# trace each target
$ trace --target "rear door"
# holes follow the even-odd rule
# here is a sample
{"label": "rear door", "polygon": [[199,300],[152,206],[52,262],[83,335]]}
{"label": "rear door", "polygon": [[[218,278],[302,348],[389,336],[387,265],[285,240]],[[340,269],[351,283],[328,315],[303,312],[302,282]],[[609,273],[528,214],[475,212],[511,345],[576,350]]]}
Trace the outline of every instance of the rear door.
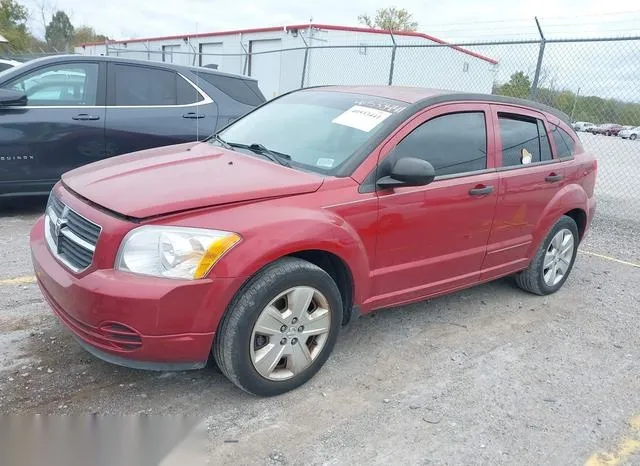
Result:
{"label": "rear door", "polygon": [[217,113],[214,102],[192,82],[179,73],[173,70],[138,64],[110,62],[108,67],[106,123],[106,146],[109,155],[117,155],[155,147],[205,139],[216,125]]}
{"label": "rear door", "polygon": [[45,65],[25,72],[2,84],[2,88],[24,92],[29,99],[25,107],[0,107],[0,193],[40,193],[48,191],[64,172],[85,164],[102,159],[105,154],[105,113],[104,100],[105,96],[104,63],[76,60]]}
{"label": "rear door", "polygon": [[492,111],[497,151],[497,164],[500,175],[499,201],[483,267],[484,273],[482,279],[503,275],[521,269],[528,262],[534,234],[543,215],[547,215],[545,210],[555,196],[566,184],[566,168],[569,161],[558,158],[552,151],[548,135],[551,125],[543,114],[532,110],[512,106],[492,105]]}

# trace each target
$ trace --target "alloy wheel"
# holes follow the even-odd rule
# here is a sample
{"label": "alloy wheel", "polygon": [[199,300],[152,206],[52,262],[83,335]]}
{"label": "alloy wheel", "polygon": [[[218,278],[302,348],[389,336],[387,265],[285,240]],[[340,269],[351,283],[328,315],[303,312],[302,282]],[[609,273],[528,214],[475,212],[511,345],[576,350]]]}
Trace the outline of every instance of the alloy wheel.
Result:
{"label": "alloy wheel", "polygon": [[250,356],[255,369],[264,378],[277,381],[289,379],[299,374],[308,368],[320,354],[326,343],[332,323],[328,300],[321,292],[314,288],[305,286],[298,286],[287,290],[275,297],[261,312],[254,326],[250,343]]}
{"label": "alloy wheel", "polygon": [[547,286],[553,287],[563,279],[570,267],[574,252],[574,237],[572,233],[569,229],[561,229],[554,236],[548,247],[544,258],[543,267],[543,277]]}

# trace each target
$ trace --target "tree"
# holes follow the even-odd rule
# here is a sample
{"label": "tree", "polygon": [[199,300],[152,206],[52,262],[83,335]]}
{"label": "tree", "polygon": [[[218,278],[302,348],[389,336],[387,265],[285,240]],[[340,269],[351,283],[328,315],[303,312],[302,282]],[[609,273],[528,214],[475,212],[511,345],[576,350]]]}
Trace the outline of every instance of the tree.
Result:
{"label": "tree", "polygon": [[29,35],[26,24],[28,19],[28,12],[25,7],[13,0],[0,0],[0,30],[7,41],[10,48],[14,51],[24,51],[28,49],[29,43]]}
{"label": "tree", "polygon": [[84,25],[75,29],[73,40],[73,44],[77,46],[82,44],[94,42],[103,42],[109,39],[107,36],[101,34],[97,34],[93,27],[88,26]]}
{"label": "tree", "polygon": [[526,98],[529,96],[531,89],[531,82],[529,77],[522,71],[519,71],[511,75],[509,82],[497,87],[495,94],[521,98]]}
{"label": "tree", "polygon": [[47,43],[57,51],[66,51],[73,42],[74,32],[74,28],[67,14],[63,11],[57,11],[52,17],[52,19],[46,27],[45,36]]}
{"label": "tree", "polygon": [[418,26],[417,22],[413,21],[413,16],[406,9],[393,7],[377,9],[374,21],[366,14],[359,15],[358,20],[360,23],[372,28],[394,31],[416,31]]}

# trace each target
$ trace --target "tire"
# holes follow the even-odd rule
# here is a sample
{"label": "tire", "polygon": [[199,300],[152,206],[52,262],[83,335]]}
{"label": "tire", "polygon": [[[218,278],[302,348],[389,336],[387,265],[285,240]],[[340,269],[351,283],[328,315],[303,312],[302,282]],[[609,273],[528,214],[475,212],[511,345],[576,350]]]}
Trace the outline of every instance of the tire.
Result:
{"label": "tire", "polygon": [[629,137],[630,140],[635,140],[637,139],[637,135],[635,134],[631,134]]}
{"label": "tire", "polygon": [[611,136],[612,133],[610,132],[606,132],[606,136]]}
{"label": "tire", "polygon": [[[567,216],[562,216],[553,226],[538,249],[533,259],[527,269],[515,275],[517,285],[524,290],[539,295],[547,295],[558,291],[563,285],[570,274],[576,258],[579,241],[578,229],[574,220]],[[565,236],[570,233],[572,239],[571,258],[565,255],[562,259],[558,259],[560,252],[555,256],[550,250],[556,249],[552,242],[561,231]],[[551,278],[552,267],[567,267],[561,277],[557,277],[557,273],[553,274],[553,280],[551,282],[547,281],[547,277]],[[558,266],[545,267],[545,263],[552,257],[556,257],[555,262]]]}
{"label": "tire", "polygon": [[[232,300],[218,328],[212,349],[214,357],[223,374],[240,388],[252,394],[262,396],[275,396],[294,389],[311,379],[328,359],[337,339],[343,314],[341,294],[335,282],[324,270],[306,261],[295,258],[283,258],[265,267],[248,281]],[[317,311],[324,322],[329,321],[328,330],[316,337],[294,332],[314,332],[297,325],[307,322],[309,328]],[[289,310],[295,307],[295,299],[290,302],[293,293],[312,293],[310,304],[306,306],[306,313],[301,311],[299,322]],[[289,325],[283,333],[262,335],[258,330],[267,327],[256,325],[260,318],[260,323],[276,323],[272,329],[283,322],[279,319],[285,316]],[[292,356],[270,353],[276,351],[289,351],[308,356],[304,361],[308,366],[293,364],[297,359]],[[272,370],[263,368],[274,366],[267,362],[261,365],[257,355],[262,351],[266,356],[273,354],[272,361],[279,361]],[[273,313],[266,312],[268,306],[270,311],[283,307],[277,319],[272,320]],[[263,375],[258,369],[258,366],[265,372],[271,371],[270,375]],[[309,341],[317,346],[310,349]],[[305,346],[307,352],[300,353]],[[314,303],[320,301],[321,305]]]}

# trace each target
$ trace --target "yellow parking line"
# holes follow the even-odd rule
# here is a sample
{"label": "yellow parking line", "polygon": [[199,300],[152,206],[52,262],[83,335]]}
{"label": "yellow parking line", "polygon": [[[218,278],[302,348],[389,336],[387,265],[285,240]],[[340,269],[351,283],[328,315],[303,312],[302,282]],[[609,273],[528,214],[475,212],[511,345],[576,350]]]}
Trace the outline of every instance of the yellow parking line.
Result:
{"label": "yellow parking line", "polygon": [[596,257],[626,265],[638,268],[640,268],[640,264],[635,263],[622,260],[609,256],[596,253],[587,251],[581,250],[581,253]]}
{"label": "yellow parking line", "polygon": [[585,466],[616,466],[623,463],[636,453],[640,453],[640,415],[636,415],[630,419],[629,425],[631,430],[630,435],[619,442],[615,451],[607,453],[595,453],[586,461]]}
{"label": "yellow parking line", "polygon": [[18,277],[9,279],[0,279],[0,285],[14,285],[29,284],[36,283],[36,277],[34,276],[20,276],[22,277]]}

